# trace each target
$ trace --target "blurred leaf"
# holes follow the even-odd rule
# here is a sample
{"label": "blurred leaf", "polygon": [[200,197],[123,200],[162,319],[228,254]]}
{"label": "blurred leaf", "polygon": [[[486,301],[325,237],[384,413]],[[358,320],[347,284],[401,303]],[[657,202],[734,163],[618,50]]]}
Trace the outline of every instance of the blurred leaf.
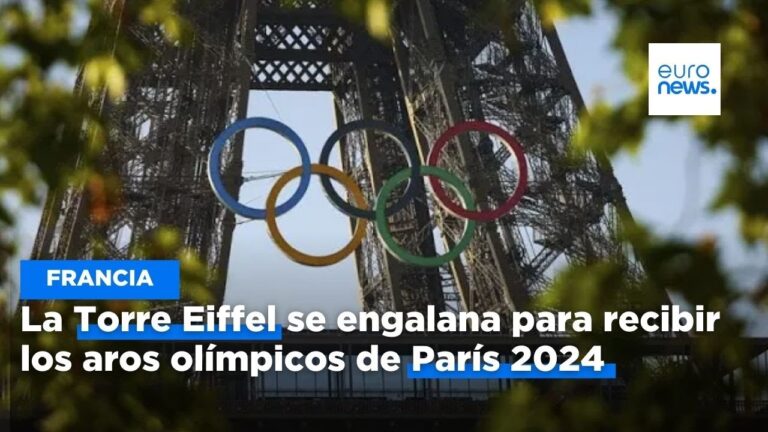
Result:
{"label": "blurred leaf", "polygon": [[122,67],[115,58],[104,56],[94,58],[85,64],[83,73],[85,82],[94,90],[104,87],[106,88],[111,98],[115,100],[122,96],[126,88],[126,78]]}
{"label": "blurred leaf", "polygon": [[390,15],[389,2],[386,0],[368,0],[366,6],[366,20],[367,28],[371,35],[379,39],[384,39],[389,36],[390,20]]}

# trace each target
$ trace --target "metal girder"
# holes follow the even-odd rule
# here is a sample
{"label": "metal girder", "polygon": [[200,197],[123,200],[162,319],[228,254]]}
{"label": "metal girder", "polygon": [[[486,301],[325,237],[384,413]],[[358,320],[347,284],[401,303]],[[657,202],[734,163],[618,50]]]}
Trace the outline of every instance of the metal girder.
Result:
{"label": "metal girder", "polygon": [[[419,0],[398,2],[393,19],[392,44],[381,44],[338,15],[332,0],[249,0],[209,2],[203,7],[190,0],[182,3],[183,12],[196,29],[194,46],[182,48],[169,45],[157,29],[127,28],[155,54],[155,60],[133,81],[122,104],[106,105],[103,111],[116,127],[110,131],[110,145],[102,161],[104,169],[123,181],[123,203],[106,226],[94,224],[87,211],[88,193],[78,188],[50,192],[32,255],[38,258],[88,257],[94,253],[87,240],[96,235],[106,238],[104,249],[109,257],[130,257],[133,242],[161,225],[177,226],[185,244],[198,252],[221,277],[213,282],[218,299],[222,300],[235,217],[220,206],[209,189],[204,171],[208,149],[215,134],[236,119],[245,117],[249,90],[321,90],[334,92],[338,122],[375,118],[393,124],[412,136],[424,158],[435,139],[451,125],[466,119],[480,119],[501,125],[523,142],[530,171],[529,190],[514,212],[479,228],[474,240],[461,258],[436,270],[407,266],[389,256],[371,227],[355,256],[364,308],[418,310],[435,303],[441,308],[506,311],[526,308],[529,296],[545,286],[557,262],[613,258],[635,268],[617,237],[616,209],[626,208],[619,184],[598,155],[575,167],[564,158],[582,103],[555,32],[542,29],[536,11],[527,1],[516,2],[514,44],[500,30],[478,25],[471,17],[479,4],[476,0]],[[491,138],[472,133],[461,137],[445,153],[444,164],[466,180],[483,208],[498,206],[513,191],[519,176],[509,152]],[[406,163],[393,144],[370,131],[345,137],[341,142],[343,168],[357,180],[371,203],[382,182]],[[463,223],[447,215],[422,191],[414,203],[389,219],[399,242],[419,254],[434,255],[438,251],[433,232],[437,227],[447,248],[458,238]],[[241,135],[227,148],[222,173],[235,197],[242,183]],[[103,95],[92,95],[95,106],[105,99]]]}
{"label": "metal girder", "polygon": [[379,62],[387,62],[391,57],[391,50],[375,42],[364,29],[355,27],[332,11],[306,8],[288,9],[259,8],[258,19],[254,32],[255,41],[252,56],[254,66],[251,82],[251,88],[257,90],[269,90],[274,89],[287,90],[332,91],[331,66],[342,63],[360,65],[367,65]]}
{"label": "metal girder", "polygon": [[[133,257],[134,246],[142,236],[161,226],[176,227],[185,245],[195,250],[206,261],[218,277],[210,281],[217,301],[223,300],[234,217],[219,204],[210,189],[204,169],[209,148],[214,136],[229,122],[245,114],[250,65],[242,63],[235,55],[234,46],[250,47],[253,43],[243,38],[254,24],[242,2],[208,2],[203,6],[189,2],[181,5],[184,14],[197,30],[192,47],[183,49],[170,45],[160,32],[150,29],[128,28],[139,40],[143,40],[155,57],[151,64],[133,81],[121,103],[104,105],[101,112],[112,121],[108,144],[101,158],[102,170],[122,181],[121,203],[105,224],[97,222],[88,211],[88,191],[75,187],[51,193],[47,202],[44,222],[40,228],[32,256],[36,258],[91,258],[96,251],[90,246],[95,238],[101,241],[99,254],[112,259]],[[225,177],[231,180],[231,191],[236,194],[240,179],[230,173],[240,171],[241,145],[236,141],[229,149],[224,162]]]}
{"label": "metal girder", "polygon": [[[436,269],[426,269],[405,265],[394,258],[385,251],[375,233],[371,229],[357,254],[358,260],[358,271],[364,308],[371,310],[424,310],[431,304],[443,309],[445,303],[443,289],[439,273]],[[397,85],[395,61],[391,57],[388,62],[372,65],[357,65],[336,70],[341,80],[336,91],[338,120],[341,123],[359,119],[370,119],[383,120],[401,128],[406,136],[412,135],[405,116],[401,92]],[[342,157],[345,170],[353,175],[363,187],[370,200],[374,200],[383,181],[407,165],[405,158],[391,141],[371,130],[364,133],[347,136],[342,143]],[[420,184],[413,204],[390,218],[390,226],[400,243],[423,255],[432,256],[436,254],[426,202],[424,185]]]}

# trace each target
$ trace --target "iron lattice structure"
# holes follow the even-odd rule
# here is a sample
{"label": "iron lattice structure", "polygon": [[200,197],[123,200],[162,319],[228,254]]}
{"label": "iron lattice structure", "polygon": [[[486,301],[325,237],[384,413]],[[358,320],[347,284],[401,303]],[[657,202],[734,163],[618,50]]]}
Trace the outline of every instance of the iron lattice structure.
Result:
{"label": "iron lattice structure", "polygon": [[[567,146],[583,104],[555,31],[543,29],[531,3],[518,1],[512,27],[505,32],[476,21],[481,0],[402,0],[395,5],[390,44],[383,44],[341,17],[330,0],[223,0],[185,3],[185,14],[196,30],[193,46],[177,47],[168,43],[159,30],[125,29],[148,46],[156,58],[134,82],[122,102],[103,108],[114,126],[103,161],[105,169],[121,178],[123,185],[123,205],[106,227],[92,224],[86,211],[87,192],[73,188],[49,194],[33,253],[34,258],[87,258],[93,254],[89,239],[97,234],[107,239],[107,257],[130,258],[133,243],[159,226],[178,227],[185,244],[198,252],[219,275],[214,283],[218,300],[222,301],[235,218],[216,201],[205,175],[208,151],[217,132],[244,115],[250,90],[304,90],[333,91],[338,123],[371,118],[392,123],[415,141],[424,159],[431,145],[450,125],[469,119],[490,121],[512,132],[524,145],[530,170],[528,191],[517,209],[496,222],[483,225],[462,258],[438,270],[403,265],[384,250],[371,227],[355,258],[365,310],[423,310],[430,303],[442,308],[503,312],[524,308],[530,296],[548,285],[554,269],[565,262],[617,259],[637,271],[626,248],[617,239],[617,212],[625,207],[621,189],[608,165],[595,156],[578,165],[567,161]],[[514,189],[518,174],[508,152],[492,137],[471,133],[458,138],[440,162],[469,183],[481,207],[497,207]],[[398,241],[422,255],[434,255],[457,239],[462,225],[435,205],[421,182],[415,202],[389,219]],[[353,133],[341,140],[343,170],[355,178],[371,203],[384,180],[405,166],[405,158],[387,137],[373,132]],[[242,183],[242,133],[224,154],[224,174],[235,197]]]}

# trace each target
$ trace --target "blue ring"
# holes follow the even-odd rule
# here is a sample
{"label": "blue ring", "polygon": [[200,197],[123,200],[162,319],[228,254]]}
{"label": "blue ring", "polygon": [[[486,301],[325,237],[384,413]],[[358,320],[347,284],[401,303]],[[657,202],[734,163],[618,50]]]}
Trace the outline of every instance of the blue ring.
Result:
{"label": "blue ring", "polygon": [[276,207],[276,216],[280,216],[295,207],[305,194],[310,183],[311,177],[311,162],[308,150],[302,140],[290,127],[273,119],[257,117],[242,119],[231,125],[218,135],[214,141],[209,154],[208,173],[209,180],[214,192],[221,203],[234,213],[250,219],[264,220],[266,216],[266,210],[249,207],[236,200],[226,189],[221,178],[221,155],[229,139],[240,131],[251,128],[257,128],[266,129],[276,133],[291,142],[300,154],[302,171],[298,188],[288,200]]}

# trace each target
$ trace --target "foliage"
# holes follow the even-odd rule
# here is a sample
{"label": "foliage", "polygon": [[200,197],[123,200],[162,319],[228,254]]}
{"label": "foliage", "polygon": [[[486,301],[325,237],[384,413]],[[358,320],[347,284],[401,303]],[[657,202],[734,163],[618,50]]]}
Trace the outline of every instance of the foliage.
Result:
{"label": "foliage", "polygon": [[[31,322],[42,323],[46,312],[55,311],[63,317],[64,328],[61,333],[32,333],[20,331],[18,317],[0,316],[2,340],[7,341],[10,349],[0,353],[0,362],[10,374],[13,390],[8,394],[15,419],[37,418],[41,402],[45,413],[39,423],[44,431],[115,430],[158,431],[220,430],[223,426],[214,396],[199,389],[190,392],[186,378],[161,361],[161,368],[155,372],[123,372],[116,363],[111,372],[86,372],[79,366],[88,350],[101,353],[135,351],[141,353],[143,348],[134,343],[86,342],[77,340],[76,334],[79,318],[71,312],[78,302],[30,302]],[[207,267],[182,247],[174,231],[160,229],[140,247],[137,256],[158,259],[179,258],[181,263],[182,291],[186,302],[209,303],[211,299],[206,286],[208,280]],[[66,373],[50,372],[42,373],[20,372],[21,345],[28,345],[31,352],[46,351],[50,353],[66,351],[71,353],[72,369]],[[98,307],[99,311],[109,310],[117,313],[148,310],[152,305],[143,301],[105,301],[82,303]]]}
{"label": "foliage", "polygon": [[[636,292],[622,285],[624,269],[618,264],[604,262],[574,266],[566,270],[538,301],[539,306],[598,313],[607,309],[625,309],[628,298],[637,309],[649,308],[670,293],[690,303],[721,312],[722,318],[713,334],[700,334],[691,339],[691,355],[681,363],[640,361],[646,341],[640,336],[630,337],[604,334],[574,335],[581,345],[602,345],[608,357],[620,364],[627,382],[624,397],[610,406],[594,388],[567,382],[550,385],[521,384],[499,402],[496,414],[488,425],[491,430],[506,431],[608,430],[645,431],[733,430],[738,427],[731,406],[733,394],[750,400],[765,395],[768,379],[751,361],[754,355],[745,339],[745,321],[733,312],[737,304],[748,303],[765,312],[768,301],[768,273],[748,294],[734,285],[735,275],[724,270],[715,237],[692,241],[656,237],[651,229],[623,214],[624,234],[644,267],[646,277]],[[655,121],[686,123],[708,149],[729,155],[730,166],[722,178],[720,191],[711,210],[735,209],[740,216],[742,241],[753,247],[768,247],[768,170],[766,166],[768,120],[768,9],[761,1],[604,0],[605,5],[619,20],[612,46],[622,58],[625,74],[635,87],[635,95],[615,106],[601,101],[582,117],[573,147],[578,155],[588,151],[612,155],[642,147],[645,130]],[[648,42],[720,42],[722,46],[722,115],[718,117],[667,117],[661,120],[647,116]],[[554,19],[566,13],[589,13],[589,1],[561,1],[538,1],[539,12],[555,11]],[[739,378],[732,384],[725,379],[727,372],[739,369]],[[635,295],[617,297],[616,292],[629,292]]]}
{"label": "foliage", "polygon": [[730,167],[722,180],[719,196],[713,204],[714,210],[733,208],[740,213],[743,239],[750,243],[768,244],[768,174],[765,168],[768,102],[768,86],[765,81],[768,71],[768,10],[763,2],[754,0],[693,2],[661,0],[642,1],[609,0],[606,5],[619,16],[620,26],[612,44],[622,56],[625,73],[635,86],[636,95],[615,108],[602,105],[582,122],[583,130],[575,143],[582,148],[598,149],[612,154],[623,149],[640,145],[645,129],[652,120],[646,116],[648,71],[647,64],[647,44],[654,42],[720,42],[722,46],[722,115],[718,117],[669,117],[668,121],[687,123],[709,149],[725,151],[730,157]]}
{"label": "foliage", "polygon": [[[732,313],[734,303],[746,301],[764,307],[768,297],[768,277],[748,296],[735,289],[712,239],[694,242],[655,237],[651,230],[626,218],[625,234],[645,268],[647,278],[636,292],[625,284],[624,269],[613,263],[596,263],[568,268],[539,302],[539,306],[596,312],[631,304],[642,308],[657,303],[670,291],[691,303],[722,311],[724,317],[715,333],[694,338],[690,362],[652,365],[638,361],[644,339],[602,334],[578,335],[578,344],[598,344],[632,376],[623,401],[611,407],[588,385],[564,382],[553,385],[521,384],[499,402],[499,413],[488,426],[495,430],[728,430],[734,423],[726,404],[730,389],[722,379],[723,371],[742,368],[737,391],[750,396],[766,388],[765,378],[752,369],[743,335],[744,322]],[[0,269],[16,248],[9,234],[15,226],[6,198],[12,195],[27,203],[41,203],[41,184],[53,189],[67,182],[78,182],[91,193],[91,217],[97,224],[108,219],[120,187],[92,163],[105,143],[105,124],[99,112],[103,102],[119,100],[131,77],[147,61],[147,52],[117,29],[125,25],[160,25],[170,40],[185,40],[186,23],[176,15],[173,0],[43,0],[33,1],[9,0],[0,5],[0,227]],[[768,117],[768,11],[763,0],[603,0],[620,21],[613,45],[622,58],[625,72],[637,94],[616,106],[599,103],[584,117],[574,143],[576,150],[612,154],[641,147],[645,131],[653,120],[647,116],[647,43],[652,42],[723,42],[722,117],[671,117],[660,121],[687,123],[708,148],[730,154],[730,166],[712,210],[733,209],[739,212],[743,241],[756,247],[768,247],[768,170],[765,165]],[[87,430],[100,423],[107,430],[179,430],[216,428],[216,417],[204,395],[190,395],[176,374],[114,376],[76,373],[69,374],[13,376],[19,380],[13,397],[39,395],[50,410],[43,423],[46,430]],[[140,248],[147,257],[182,257],[184,291],[196,301],[206,301],[205,269],[195,257],[181,247],[175,233],[161,229]],[[18,344],[29,343],[41,349],[81,351],[105,346],[75,344],[71,330],[60,337],[14,334],[10,317],[0,313],[1,339],[7,341],[13,333],[13,350],[0,352],[4,375],[18,365]],[[363,24],[376,38],[387,39],[391,0],[335,0],[341,12]],[[534,0],[545,25],[571,14],[590,14],[591,0]],[[520,0],[486,0],[479,15],[505,29],[511,29]],[[73,70],[83,65],[82,90],[75,92],[55,79],[57,70]],[[109,302],[99,306],[116,310],[135,310],[147,304]],[[0,285],[5,285],[4,273],[0,271]]]}
{"label": "foliage", "polygon": [[[72,183],[88,189],[91,221],[97,224],[106,222],[119,199],[120,185],[113,178],[99,171],[95,161],[104,145],[106,124],[100,113],[103,103],[120,101],[132,73],[140,69],[149,57],[142,46],[119,28],[130,25],[158,26],[171,42],[185,42],[188,32],[186,23],[177,14],[173,0],[42,0],[3,2],[0,6],[0,199],[0,268],[6,270],[6,261],[15,251],[12,235],[14,220],[9,207],[12,199],[27,204],[41,204],[43,185],[51,189]],[[18,314],[7,315],[5,301],[0,295],[0,338],[4,346],[0,353],[3,381],[10,379],[13,384],[11,393],[2,393],[4,410],[13,405],[14,415],[24,416],[26,410],[43,408],[42,428],[47,431],[80,430],[188,430],[220,427],[215,403],[203,392],[190,392],[183,377],[171,370],[162,369],[157,373],[85,373],[76,366],[68,373],[19,373],[20,345],[29,344],[32,351],[70,351],[75,366],[86,350],[104,351],[121,348],[101,342],[83,343],[75,339],[75,323],[70,304],[58,303],[30,305],[38,323],[44,311],[55,310],[64,316],[65,330],[58,334],[23,334],[14,324],[18,322]],[[178,233],[161,227],[136,246],[135,255],[150,258],[177,258],[181,261],[183,294],[188,301],[206,303],[210,301],[208,269],[194,254],[182,247]],[[147,310],[147,302],[101,302],[98,309],[118,311]],[[82,66],[81,84],[74,90],[60,78],[72,74]],[[7,286],[6,274],[0,271],[0,286]],[[98,239],[93,240],[97,256],[99,249]]]}
{"label": "foliage", "polygon": [[[646,309],[665,301],[670,293],[690,304],[700,305],[723,314],[715,333],[698,335],[693,340],[690,358],[680,363],[642,361],[646,342],[641,335],[574,334],[575,342],[585,346],[602,345],[607,357],[620,364],[625,378],[631,376],[623,399],[614,406],[608,405],[595,387],[565,382],[552,385],[521,384],[499,402],[496,412],[487,426],[494,431],[612,430],[645,431],[733,430],[735,426],[730,396],[739,395],[749,400],[768,392],[768,379],[751,362],[754,355],[744,337],[745,321],[733,312],[737,304],[750,304],[765,312],[768,301],[768,272],[763,272],[761,281],[746,293],[733,282],[739,278],[723,269],[715,237],[688,242],[673,238],[657,238],[651,230],[623,213],[624,235],[644,267],[645,279],[639,287],[627,285],[626,269],[620,264],[608,262],[575,265],[561,273],[551,288],[536,301],[537,307],[588,311],[598,318],[603,310]],[[768,9],[761,0],[707,1],[651,0],[604,0],[604,4],[620,21],[612,45],[622,59],[625,73],[635,88],[634,96],[614,106],[600,101],[582,116],[573,144],[576,160],[587,152],[610,155],[625,151],[635,152],[643,143],[645,131],[655,121],[686,123],[708,149],[729,155],[730,165],[720,182],[720,191],[712,206],[713,212],[729,209],[739,212],[741,237],[747,246],[768,248],[768,80]],[[722,115],[718,117],[667,117],[660,121],[647,116],[648,42],[720,42],[722,46]],[[488,0],[481,3],[476,16],[478,22],[502,28],[509,43],[515,44],[514,23],[521,0]],[[592,0],[533,0],[545,26],[568,16],[592,14]],[[728,371],[739,369],[740,379],[731,386],[723,380]]]}
{"label": "foliage", "polygon": [[[177,39],[183,36],[183,21],[174,14],[172,0],[152,0],[104,2],[100,0],[79,1],[71,0],[47,0],[30,2],[14,1],[4,2],[0,8],[0,129],[0,191],[4,198],[0,203],[0,226],[4,235],[0,239],[0,257],[10,255],[15,247],[7,237],[13,226],[13,218],[8,208],[7,198],[13,196],[30,205],[41,201],[41,181],[49,187],[55,187],[65,181],[76,181],[92,185],[104,184],[106,180],[91,163],[104,145],[104,129],[99,114],[103,98],[118,99],[125,90],[127,75],[141,67],[146,55],[137,43],[118,31],[120,27],[136,22],[146,25],[160,25],[168,37]],[[75,92],[57,78],[76,69],[83,65],[83,89]],[[101,186],[94,195],[94,200],[115,201],[104,196],[117,191]],[[5,280],[0,277],[0,284],[5,285]]]}

